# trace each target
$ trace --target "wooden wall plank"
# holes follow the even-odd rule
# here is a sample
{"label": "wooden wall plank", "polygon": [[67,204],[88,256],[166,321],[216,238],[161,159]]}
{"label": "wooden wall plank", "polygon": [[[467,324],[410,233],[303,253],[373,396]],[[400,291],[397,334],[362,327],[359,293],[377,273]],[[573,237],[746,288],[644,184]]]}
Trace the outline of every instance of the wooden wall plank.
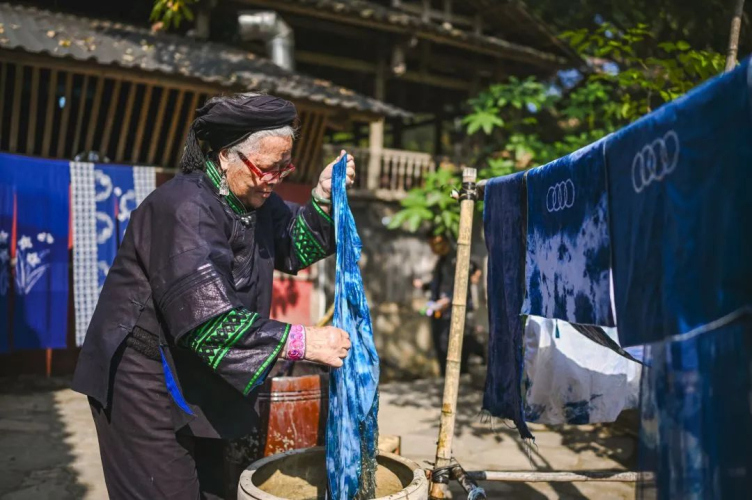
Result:
{"label": "wooden wall plank", "polygon": [[72,72],[67,72],[65,87],[65,104],[62,111],[57,152],[56,158],[63,158],[65,154],[65,147],[67,139],[67,133],[69,124],[70,112],[73,103],[72,102],[73,74]]}
{"label": "wooden wall plank", "polygon": [[4,119],[6,86],[7,77],[8,63],[2,63],[0,66],[0,148],[2,143],[2,134],[3,128],[5,121]]}
{"label": "wooden wall plank", "polygon": [[52,135],[52,130],[54,118],[54,112],[55,108],[57,91],[58,71],[53,69],[51,72],[48,88],[48,95],[46,112],[45,117],[44,131],[41,155],[44,157],[50,157],[51,153],[50,150]]}
{"label": "wooden wall plank", "polygon": [[[194,119],[196,109],[198,105],[200,94],[199,92],[194,92],[188,108],[184,126],[180,139],[179,145],[184,144],[188,133]],[[178,147],[173,163],[166,164],[170,166],[178,166],[180,162],[182,154],[182,148]]]}
{"label": "wooden wall plank", "polygon": [[170,127],[164,144],[164,148],[162,156],[161,165],[168,165],[173,166],[169,162],[171,150],[174,143],[177,128],[186,92],[184,89],[180,89],[177,96],[174,109],[176,110],[171,119]]}
{"label": "wooden wall plank", "polygon": [[99,77],[97,83],[89,121],[85,145],[85,151],[91,151],[94,146],[94,138],[99,126],[98,120],[102,99],[105,81],[105,78]]}
{"label": "wooden wall plank", "polygon": [[137,128],[132,155],[131,156],[132,162],[138,162],[141,150],[141,147],[147,119],[150,109],[151,103],[151,99],[154,86],[152,85],[147,85],[141,107],[141,111]]}
{"label": "wooden wall plank", "polygon": [[131,83],[124,111],[125,113],[123,120],[121,132],[117,147],[117,151],[115,157],[115,161],[120,162],[124,161],[125,148],[127,143],[131,119],[133,111],[137,87],[137,83]]}
{"label": "wooden wall plank", "polygon": [[122,80],[115,80],[110,98],[110,102],[108,108],[105,120],[103,134],[100,148],[102,155],[107,155],[111,138],[113,128],[120,98],[120,94],[122,85]]}
{"label": "wooden wall plank", "polygon": [[168,87],[164,87],[161,94],[160,102],[155,121],[154,130],[152,135],[147,158],[147,164],[153,165],[155,160],[157,146],[160,142],[161,129],[162,129],[166,106],[169,100],[169,95],[172,89]]}
{"label": "wooden wall plank", "polygon": [[33,155],[35,146],[37,118],[37,114],[39,87],[40,68],[36,67],[32,67],[32,72],[30,92],[30,103],[26,142],[26,155]]}
{"label": "wooden wall plank", "polygon": [[88,91],[89,81],[93,78],[89,76],[84,76],[76,121],[76,124],[73,143],[72,145],[71,156],[74,157],[79,153],[80,141],[82,134],[83,123],[86,107],[86,103],[88,99]]}

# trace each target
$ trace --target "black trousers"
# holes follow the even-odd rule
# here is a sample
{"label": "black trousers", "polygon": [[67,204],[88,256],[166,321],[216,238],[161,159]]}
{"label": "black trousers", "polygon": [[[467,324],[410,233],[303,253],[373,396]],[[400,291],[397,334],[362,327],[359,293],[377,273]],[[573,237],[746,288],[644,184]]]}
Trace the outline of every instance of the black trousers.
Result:
{"label": "black trousers", "polygon": [[228,482],[225,478],[225,441],[217,439],[204,439],[178,433],[173,428],[169,395],[165,386],[161,362],[151,359],[129,347],[125,347],[117,364],[111,393],[112,399],[106,410],[97,402],[89,398],[98,437],[104,474],[109,496],[112,500],[129,499],[155,500],[160,499],[221,499],[236,493],[226,491]]}
{"label": "black trousers", "polygon": [[[435,351],[440,368],[441,376],[445,376],[446,370],[446,362],[448,351],[448,342],[451,323],[451,318],[431,318],[431,328]],[[473,322],[466,317],[465,332],[463,339],[463,343],[460,372],[463,374],[468,373],[468,361],[471,354],[477,355],[485,360],[485,351],[483,346],[471,332],[473,331]]]}

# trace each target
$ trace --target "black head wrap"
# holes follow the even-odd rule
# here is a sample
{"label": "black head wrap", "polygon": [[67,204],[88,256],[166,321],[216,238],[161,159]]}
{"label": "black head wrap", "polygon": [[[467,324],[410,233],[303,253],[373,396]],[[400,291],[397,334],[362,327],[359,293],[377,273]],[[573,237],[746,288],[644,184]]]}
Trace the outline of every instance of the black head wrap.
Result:
{"label": "black head wrap", "polygon": [[244,96],[240,95],[225,99],[212,100],[199,109],[189,132],[181,165],[183,171],[188,172],[198,169],[203,169],[203,157],[197,139],[206,141],[213,151],[218,151],[227,148],[240,142],[254,132],[279,128],[284,126],[293,125],[297,117],[296,107],[291,102],[277,97],[266,95]]}

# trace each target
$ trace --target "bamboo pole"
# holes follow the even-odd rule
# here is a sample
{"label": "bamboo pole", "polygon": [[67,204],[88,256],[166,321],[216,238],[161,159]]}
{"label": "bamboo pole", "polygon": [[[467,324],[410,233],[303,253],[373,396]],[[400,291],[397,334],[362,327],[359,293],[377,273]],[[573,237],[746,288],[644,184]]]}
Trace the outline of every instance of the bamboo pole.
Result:
{"label": "bamboo pole", "polygon": [[[463,191],[460,196],[460,211],[459,234],[457,245],[457,257],[452,305],[452,312],[446,368],[445,382],[435,467],[440,468],[449,466],[451,462],[459,383],[462,346],[465,323],[473,217],[476,196],[475,192],[476,170],[466,167],[463,171]],[[432,482],[430,494],[431,499],[446,499],[448,491],[445,484]]]}
{"label": "bamboo pole", "polygon": [[527,471],[468,471],[468,476],[475,480],[482,481],[525,482],[641,482],[653,480],[653,473],[626,471],[589,471],[555,472]]}
{"label": "bamboo pole", "polygon": [[732,18],[727,56],[725,68],[725,73],[733,70],[737,63],[738,46],[740,34],[743,11],[745,0],[737,0],[735,5],[734,14]]}

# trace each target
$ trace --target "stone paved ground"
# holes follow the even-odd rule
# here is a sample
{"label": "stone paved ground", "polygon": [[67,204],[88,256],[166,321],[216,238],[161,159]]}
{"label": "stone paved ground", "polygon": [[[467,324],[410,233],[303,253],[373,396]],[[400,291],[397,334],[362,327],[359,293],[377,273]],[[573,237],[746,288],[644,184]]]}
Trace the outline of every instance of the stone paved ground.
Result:
{"label": "stone paved ground", "polygon": [[[106,499],[106,495],[93,425],[85,398],[69,390],[65,379],[0,380],[0,500],[27,500]],[[585,426],[554,429],[533,425],[536,443],[531,457],[539,470],[611,469],[631,466],[635,455],[634,438],[615,432],[612,426]],[[382,433],[402,435],[402,454],[423,464],[434,458],[442,387],[441,380],[425,380],[416,382],[384,385],[381,390],[380,424]],[[493,429],[478,416],[482,394],[464,383],[460,395],[460,408],[454,449],[456,456],[467,470],[531,470],[531,465],[514,431],[500,424]],[[592,498],[597,499],[634,499],[633,485],[607,483],[541,484],[514,484],[485,483],[490,499]]]}

